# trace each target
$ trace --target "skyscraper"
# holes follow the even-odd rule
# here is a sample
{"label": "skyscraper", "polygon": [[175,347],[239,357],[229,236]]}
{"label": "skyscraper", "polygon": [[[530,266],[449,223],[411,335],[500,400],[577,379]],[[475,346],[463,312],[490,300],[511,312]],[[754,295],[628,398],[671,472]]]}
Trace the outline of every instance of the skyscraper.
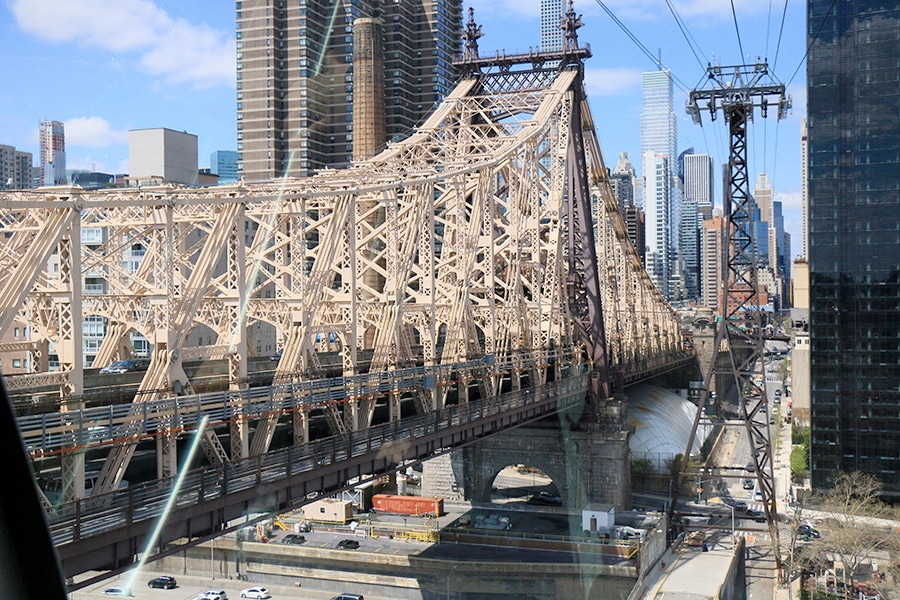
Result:
{"label": "skyscraper", "polygon": [[685,199],[691,198],[696,202],[701,221],[712,218],[712,212],[714,200],[713,158],[707,154],[685,154],[684,159],[683,194]]}
{"label": "skyscraper", "polygon": [[390,139],[407,135],[451,88],[456,76],[451,62],[460,49],[461,0],[431,0],[385,3],[375,0],[287,2],[283,0],[245,0],[237,3],[236,16],[237,141],[240,173],[249,181],[284,176],[307,176],[321,169],[347,166],[352,159],[354,132],[354,23],[358,18],[379,19],[383,49],[385,139],[376,142],[379,149]]}
{"label": "skyscraper", "polygon": [[542,51],[559,51],[563,49],[563,31],[560,27],[560,23],[563,15],[563,0],[541,0],[540,5],[540,47]]}
{"label": "skyscraper", "polygon": [[46,186],[67,184],[64,125],[60,121],[48,121],[40,122],[40,153],[41,185]]}
{"label": "skyscraper", "polygon": [[808,156],[810,309],[811,469],[813,488],[825,486],[836,473],[860,470],[879,477],[889,495],[900,495],[900,257],[900,195],[896,189],[900,176],[900,93],[896,81],[896,61],[900,53],[900,3],[896,1],[857,0],[835,3],[829,0],[807,0],[808,30],[811,47],[808,58]]}
{"label": "skyscraper", "polygon": [[[658,226],[654,221],[647,203],[647,195],[653,195],[657,202],[664,201],[666,205],[653,208],[657,218],[665,218],[668,230],[666,235],[667,247],[659,250],[658,259],[664,262],[667,276],[681,272],[675,265],[681,261],[680,251],[681,191],[677,184],[677,120],[673,107],[673,86],[671,74],[667,69],[643,73],[643,103],[641,117],[641,147],[642,161],[646,161],[647,154],[652,153],[665,157],[667,174],[665,197],[649,189],[650,178],[658,177],[657,173],[641,172],[644,183],[644,210],[646,215],[648,268],[650,263],[651,241]],[[666,297],[671,298],[678,291],[679,283],[674,281],[666,284]],[[660,185],[655,180],[653,185]]]}
{"label": "skyscraper", "polygon": [[649,151],[643,155],[642,167],[644,183],[644,204],[646,235],[645,240],[646,247],[645,268],[659,291],[666,297],[670,297],[670,279],[672,263],[669,259],[670,243],[669,210],[669,165],[667,157],[662,154]]}
{"label": "skyscraper", "polygon": [[210,171],[218,176],[218,184],[222,184],[234,182],[238,179],[237,162],[237,152],[232,150],[219,150],[211,153],[210,158]]}
{"label": "skyscraper", "polygon": [[723,261],[725,220],[720,211],[716,211],[715,215],[711,218],[703,221],[702,226],[700,248],[701,253],[700,304],[709,308],[715,312],[719,312],[722,302],[723,290],[720,289],[721,270]]}
{"label": "skyscraper", "polygon": [[627,234],[641,260],[642,264],[645,264],[645,247],[644,212],[636,206],[635,198],[636,186],[638,181],[635,171],[628,157],[627,152],[621,152],[615,167],[610,175],[610,184],[617,201],[618,206],[626,227]]}
{"label": "skyscraper", "polygon": [[805,116],[801,121],[801,164],[800,162],[801,175],[801,258],[806,259],[808,255],[808,154],[807,131],[807,120]]}
{"label": "skyscraper", "polygon": [[706,154],[694,154],[691,149],[680,154],[680,182],[683,196],[681,213],[680,232],[681,242],[680,246],[685,290],[688,299],[698,299],[700,294],[700,231],[703,220],[710,218],[712,213],[713,189],[713,158]]}

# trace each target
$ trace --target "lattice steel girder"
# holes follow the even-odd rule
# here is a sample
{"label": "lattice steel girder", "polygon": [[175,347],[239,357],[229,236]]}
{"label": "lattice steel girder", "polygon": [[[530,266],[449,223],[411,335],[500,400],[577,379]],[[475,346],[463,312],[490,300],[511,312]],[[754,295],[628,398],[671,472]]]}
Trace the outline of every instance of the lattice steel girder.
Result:
{"label": "lattice steel girder", "polygon": [[[629,356],[642,360],[673,352],[678,335],[673,311],[653,289],[631,247],[613,202],[577,68],[546,72],[478,74],[460,83],[416,133],[369,160],[342,171],[325,171],[312,178],[192,190],[163,187],[83,192],[78,209],[64,202],[58,206],[81,216],[81,228],[98,232],[96,245],[83,246],[82,274],[104,277],[109,293],[83,296],[84,315],[103,315],[115,323],[116,336],[133,329],[154,341],[154,357],[138,399],[146,399],[180,381],[189,385],[179,365],[184,355],[233,357],[248,324],[272,323],[284,345],[277,380],[296,381],[316,376],[318,335],[338,345],[346,375],[359,373],[358,352],[371,351],[375,370],[424,361],[428,364],[462,361],[487,355],[513,356],[520,348],[578,359],[584,353],[569,299],[569,256],[579,265],[592,250],[591,296],[596,300],[610,299],[604,322],[586,312],[596,342],[605,342],[602,327],[629,318],[629,330],[618,335],[616,355],[595,360],[605,366]],[[46,297],[44,261],[34,261],[24,304],[49,340],[55,335],[56,310]],[[376,397],[353,397],[328,412],[336,428],[360,428],[369,424]],[[247,423],[234,425],[231,458],[266,449],[280,413],[259,423],[252,445],[246,438]],[[43,192],[26,192],[9,197],[0,218],[36,230],[34,217],[11,217],[25,210],[47,210]],[[114,451],[100,479],[107,490],[120,481],[134,446],[126,443]],[[442,407],[450,376],[415,398],[422,411]],[[182,349],[186,334],[199,323],[217,335],[214,346]],[[19,263],[28,246],[0,240],[0,258]],[[501,373],[480,373],[478,384],[487,394],[500,389]],[[568,226],[579,225],[575,255],[570,250]],[[296,439],[302,439],[309,415],[298,413]],[[546,380],[546,365],[531,367],[533,381]],[[239,363],[230,370],[233,387],[244,376]],[[596,189],[605,209],[592,210],[590,203]],[[595,218],[600,220],[596,245],[592,241]],[[123,255],[141,258],[137,265],[124,262]],[[577,197],[578,212],[568,210]]]}
{"label": "lattice steel girder", "polygon": [[[771,440],[768,420],[761,407],[767,403],[765,386],[755,382],[764,380],[763,326],[759,301],[756,259],[750,210],[749,180],[747,166],[747,125],[755,105],[761,106],[764,117],[772,94],[778,97],[779,119],[791,105],[784,95],[784,86],[761,86],[757,84],[767,73],[766,63],[759,63],[751,70],[747,67],[736,67],[732,82],[721,81],[721,71],[710,67],[710,80],[716,82],[718,89],[692,91],[687,111],[699,122],[698,99],[707,99],[712,117],[720,106],[724,110],[729,130],[729,173],[724,208],[726,219],[724,242],[726,257],[720,277],[720,285],[725,290],[722,317],[718,320],[714,349],[717,353],[726,343],[741,416],[756,469],[757,487],[761,494],[779,578],[783,577],[777,518]],[[717,362],[714,358],[707,374],[685,455],[689,455],[710,389]],[[678,496],[689,461],[685,460],[674,488],[669,517],[676,508]]]}

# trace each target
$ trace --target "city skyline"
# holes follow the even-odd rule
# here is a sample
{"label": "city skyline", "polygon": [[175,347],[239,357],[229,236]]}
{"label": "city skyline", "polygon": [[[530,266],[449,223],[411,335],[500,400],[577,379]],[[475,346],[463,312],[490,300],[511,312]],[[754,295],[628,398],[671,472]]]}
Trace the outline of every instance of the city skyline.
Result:
{"label": "city skyline", "polygon": [[[8,66],[5,89],[0,96],[0,142],[37,155],[39,121],[52,118],[65,123],[68,167],[123,173],[127,168],[127,130],[162,126],[197,133],[201,166],[214,150],[236,150],[234,3],[212,7],[129,0],[108,6],[86,2],[68,3],[15,0],[5,5],[0,52]],[[805,16],[802,5],[789,5],[779,45],[781,13],[748,1],[735,1],[745,60],[766,55],[793,97],[794,109],[790,117],[777,126],[774,119],[757,119],[750,129],[750,172],[768,172],[777,198],[784,203],[786,228],[800,240],[800,119],[805,113],[805,68],[799,66],[805,50]],[[714,157],[717,175],[727,152],[727,133],[719,121],[698,129],[684,114],[685,89],[703,81],[702,63],[736,64],[740,53],[730,7],[697,1],[673,3],[691,36],[702,41],[700,56],[695,58],[671,14],[659,10],[658,2],[605,2],[642,43],[649,45],[676,77],[675,110],[680,123],[678,149],[691,148]],[[607,166],[613,167],[619,152],[626,151],[634,164],[640,165],[641,74],[658,68],[623,33],[597,3],[575,2],[575,12],[582,15],[585,26],[579,30],[579,43],[591,45],[594,57],[587,62],[586,86]],[[524,53],[540,44],[540,0],[516,2],[478,0],[469,3],[485,35],[478,42],[482,57],[498,50]],[[54,64],[54,84],[67,93],[55,95],[43,72]],[[721,180],[716,177],[716,202],[721,203]],[[791,255],[800,255],[799,243]]]}

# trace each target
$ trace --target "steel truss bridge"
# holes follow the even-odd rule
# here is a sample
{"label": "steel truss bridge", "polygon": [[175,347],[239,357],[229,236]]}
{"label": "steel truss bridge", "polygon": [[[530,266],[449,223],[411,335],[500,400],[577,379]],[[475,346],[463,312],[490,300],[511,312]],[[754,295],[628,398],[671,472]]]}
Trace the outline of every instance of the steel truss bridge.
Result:
{"label": "steel truss bridge", "polygon": [[[610,186],[583,85],[583,60],[591,55],[572,35],[561,53],[481,60],[467,50],[466,75],[415,133],[369,160],[309,177],[193,190],[168,186],[95,191],[64,187],[2,193],[0,203],[0,336],[6,341],[14,324],[28,324],[30,338],[3,344],[0,351],[30,351],[36,373],[5,378],[10,391],[58,385],[60,407],[56,413],[19,418],[32,460],[61,455],[64,503],[47,511],[66,574],[130,563],[162,507],[177,472],[176,441],[205,415],[211,423],[202,434],[210,468],[192,475],[169,514],[173,529],[166,537],[212,535],[252,505],[261,490],[277,499],[266,510],[288,509],[313,494],[342,488],[352,476],[390,471],[403,460],[421,460],[502,429],[575,406],[578,419],[624,428],[612,407],[624,384],[685,365],[693,357],[685,351],[674,311],[653,286],[629,240]],[[108,330],[94,362],[101,365],[129,355],[128,335],[136,331],[152,343],[151,363],[131,404],[84,409],[83,321],[88,316],[105,318]],[[269,331],[283,351],[271,387],[247,389],[247,361],[260,331]],[[229,361],[228,391],[195,395],[182,361],[215,358]],[[158,483],[118,490],[139,441],[152,438],[157,444]],[[90,498],[84,498],[84,454],[86,449],[109,448]],[[324,377],[318,354],[325,347],[340,350],[342,377]],[[271,448],[277,425],[291,425],[290,448]],[[312,419],[325,419],[332,437],[317,439],[309,432]],[[388,408],[385,422],[375,421],[376,406]],[[48,369],[51,347],[60,367]],[[200,330],[207,344],[189,343]]]}

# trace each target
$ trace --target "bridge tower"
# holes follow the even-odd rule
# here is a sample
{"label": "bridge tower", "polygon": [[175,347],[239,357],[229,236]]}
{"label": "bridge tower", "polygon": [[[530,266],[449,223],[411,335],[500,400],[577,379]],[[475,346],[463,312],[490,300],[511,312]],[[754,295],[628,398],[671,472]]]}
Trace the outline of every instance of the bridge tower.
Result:
{"label": "bridge tower", "polygon": [[[476,501],[490,501],[490,481],[501,467],[515,462],[514,457],[526,447],[548,473],[566,481],[563,499],[569,506],[579,506],[589,502],[608,502],[624,508],[631,508],[629,432],[626,421],[626,402],[621,368],[612,369],[604,312],[602,271],[614,268],[598,259],[598,221],[604,220],[604,202],[613,197],[596,140],[589,134],[593,127],[583,86],[584,59],[591,57],[590,47],[579,47],[577,31],[582,25],[581,15],[575,15],[573,0],[569,0],[567,10],[560,20],[564,43],[561,51],[530,53],[524,56],[479,58],[477,41],[482,35],[480,26],[475,23],[472,8],[463,36],[465,52],[456,66],[465,75],[476,77],[495,68],[507,79],[503,87],[520,86],[530,78],[540,79],[559,71],[574,70],[577,75],[568,91],[573,95],[569,116],[565,179],[567,197],[565,218],[566,238],[562,243],[566,266],[566,298],[576,334],[583,345],[587,364],[592,367],[588,396],[580,414],[559,414],[559,424],[544,423],[524,435],[514,430],[461,451],[465,454],[463,479],[467,497]],[[526,65],[525,69],[512,72],[516,65]]]}
{"label": "bridge tower", "polygon": [[[706,84],[690,93],[686,108],[696,124],[701,124],[701,110],[708,110],[711,120],[715,120],[719,109],[723,111],[729,131],[729,164],[724,209],[725,219],[723,236],[726,255],[720,273],[720,315],[717,319],[712,361],[706,374],[697,411],[684,457],[689,457],[699,423],[711,421],[706,412],[717,364],[714,353],[723,352],[728,356],[727,368],[733,378],[738,404],[737,415],[725,414],[723,393],[717,394],[712,424],[724,427],[743,428],[747,434],[767,523],[773,544],[777,573],[781,576],[781,566],[773,469],[772,445],[766,409],[767,401],[764,380],[764,326],[759,300],[756,248],[753,237],[747,156],[747,123],[752,120],[755,107],[765,119],[770,107],[777,110],[777,119],[785,118],[791,105],[783,84],[773,82],[766,61],[751,65],[709,66]],[[669,514],[670,523],[677,508],[678,496],[686,475],[695,467],[690,460],[684,460],[673,491]],[[728,465],[714,467],[720,474],[734,467]],[[728,475],[741,478],[743,467]]]}

